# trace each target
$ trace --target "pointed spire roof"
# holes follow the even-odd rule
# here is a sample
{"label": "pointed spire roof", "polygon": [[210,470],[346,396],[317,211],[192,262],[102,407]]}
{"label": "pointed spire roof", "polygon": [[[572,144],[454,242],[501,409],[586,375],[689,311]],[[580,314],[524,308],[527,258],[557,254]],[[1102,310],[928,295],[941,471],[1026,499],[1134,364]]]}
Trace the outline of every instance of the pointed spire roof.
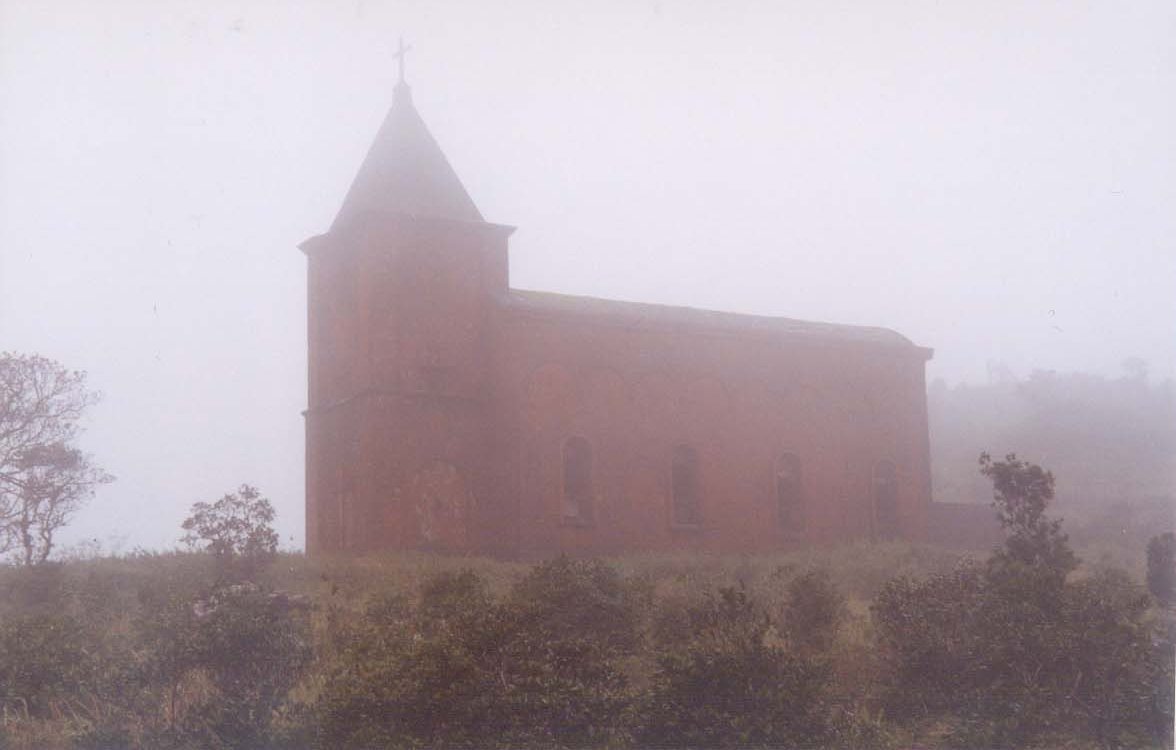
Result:
{"label": "pointed spire roof", "polygon": [[393,104],[352,184],[334,221],[333,229],[361,214],[369,212],[406,214],[416,216],[475,222],[482,222],[483,218],[413,105],[410,88],[401,79],[394,91]]}

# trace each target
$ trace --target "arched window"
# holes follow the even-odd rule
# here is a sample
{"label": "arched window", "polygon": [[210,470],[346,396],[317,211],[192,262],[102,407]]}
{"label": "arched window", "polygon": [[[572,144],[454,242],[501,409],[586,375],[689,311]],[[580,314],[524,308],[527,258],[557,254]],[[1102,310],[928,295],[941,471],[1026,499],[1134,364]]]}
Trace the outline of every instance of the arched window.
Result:
{"label": "arched window", "polygon": [[676,526],[696,526],[701,524],[701,497],[697,453],[691,446],[681,445],[674,448],[671,467],[672,501],[672,521]]}
{"label": "arched window", "polygon": [[566,519],[586,522],[590,520],[592,515],[593,481],[593,458],[591,446],[586,439],[575,435],[565,441],[563,451],[563,514]]}
{"label": "arched window", "polygon": [[898,505],[898,491],[897,470],[895,464],[889,461],[882,461],[875,466],[873,480],[873,493],[876,529],[876,536],[881,539],[892,539],[898,537],[900,531]]}
{"label": "arched window", "polygon": [[775,483],[778,518],[782,530],[789,532],[803,531],[805,522],[802,491],[801,460],[794,454],[786,453],[779,456],[775,465]]}

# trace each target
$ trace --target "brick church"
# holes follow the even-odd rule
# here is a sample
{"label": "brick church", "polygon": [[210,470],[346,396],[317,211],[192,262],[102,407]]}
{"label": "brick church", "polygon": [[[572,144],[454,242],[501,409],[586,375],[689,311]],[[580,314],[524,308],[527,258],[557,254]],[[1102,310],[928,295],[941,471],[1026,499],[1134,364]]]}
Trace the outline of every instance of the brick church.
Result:
{"label": "brick church", "polygon": [[932,352],[889,330],[516,290],[509,283],[508,240],[514,228],[485,221],[423,122],[402,79],[387,115],[329,231],[300,245],[308,260],[309,405],[306,414],[306,540],[310,554],[412,549],[506,557],[686,550],[743,553],[854,539],[925,538],[931,506],[924,367]]}

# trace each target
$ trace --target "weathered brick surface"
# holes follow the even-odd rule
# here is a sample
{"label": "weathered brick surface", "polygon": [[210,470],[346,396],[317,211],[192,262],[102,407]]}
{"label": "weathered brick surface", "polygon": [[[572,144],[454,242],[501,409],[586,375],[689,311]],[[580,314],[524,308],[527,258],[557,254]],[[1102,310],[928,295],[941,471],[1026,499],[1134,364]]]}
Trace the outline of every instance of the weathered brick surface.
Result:
{"label": "weathered brick surface", "polygon": [[[404,155],[426,150],[428,158],[404,162],[447,165],[413,111],[390,119],[379,137],[396,139],[356,185],[332,230],[303,244],[308,260],[309,408],[307,412],[307,549],[314,553],[406,548],[520,557],[650,550],[764,551],[791,545],[887,535],[878,511],[875,471],[881,461],[897,466],[896,533],[914,540],[927,537],[930,498],[924,365],[931,352],[887,331],[520,292],[508,288],[507,227],[469,220],[468,207],[453,195],[436,205],[464,207],[460,220],[415,199],[409,214],[394,204],[374,212],[379,196],[356,194]],[[680,445],[696,455],[699,524],[674,523],[672,457]],[[590,489],[573,517],[564,490],[564,445],[576,435],[591,447]],[[802,523],[783,524],[777,498],[777,465],[786,452],[799,460]],[[431,193],[465,191],[445,174],[429,177]],[[412,107],[406,94],[396,107]]]}

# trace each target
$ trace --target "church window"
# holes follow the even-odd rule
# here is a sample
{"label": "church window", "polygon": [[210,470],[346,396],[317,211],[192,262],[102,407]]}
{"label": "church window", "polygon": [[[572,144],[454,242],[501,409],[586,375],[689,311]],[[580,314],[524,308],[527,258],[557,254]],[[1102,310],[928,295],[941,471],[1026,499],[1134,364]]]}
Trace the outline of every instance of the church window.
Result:
{"label": "church window", "polygon": [[563,452],[563,514],[565,519],[583,522],[591,520],[593,491],[593,457],[591,445],[583,437],[575,436],[565,441]]}
{"label": "church window", "polygon": [[697,453],[693,448],[687,445],[676,446],[673,452],[671,472],[672,496],[672,521],[677,526],[697,526],[701,524],[701,496]]}
{"label": "church window", "polygon": [[784,453],[777,459],[775,467],[775,483],[778,517],[781,528],[787,532],[798,532],[803,530],[805,524],[802,490],[801,464],[796,454]]}
{"label": "church window", "polygon": [[893,539],[899,536],[898,490],[897,471],[895,464],[889,461],[882,461],[875,466],[873,480],[873,488],[876,530],[876,536],[881,539]]}

